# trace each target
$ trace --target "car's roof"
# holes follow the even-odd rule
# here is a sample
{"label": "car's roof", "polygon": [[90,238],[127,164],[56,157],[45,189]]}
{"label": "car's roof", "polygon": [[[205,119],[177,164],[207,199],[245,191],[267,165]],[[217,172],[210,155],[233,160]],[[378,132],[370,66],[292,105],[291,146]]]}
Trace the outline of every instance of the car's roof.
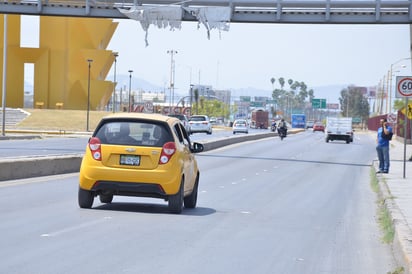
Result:
{"label": "car's roof", "polygon": [[136,119],[153,120],[165,122],[170,122],[174,120],[181,121],[177,119],[177,118],[159,114],[152,113],[148,113],[124,112],[118,112],[120,113],[115,113],[107,115],[108,116],[103,117],[103,120],[118,119]]}

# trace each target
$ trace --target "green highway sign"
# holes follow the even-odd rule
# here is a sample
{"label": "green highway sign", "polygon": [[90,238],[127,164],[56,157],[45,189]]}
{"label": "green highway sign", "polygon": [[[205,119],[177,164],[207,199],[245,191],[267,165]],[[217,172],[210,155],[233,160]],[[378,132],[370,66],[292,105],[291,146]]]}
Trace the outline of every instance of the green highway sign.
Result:
{"label": "green highway sign", "polygon": [[317,109],[325,109],[326,107],[326,99],[312,99],[312,108]]}
{"label": "green highway sign", "polygon": [[259,102],[253,101],[251,102],[250,103],[250,107],[264,107],[264,106],[263,102]]}

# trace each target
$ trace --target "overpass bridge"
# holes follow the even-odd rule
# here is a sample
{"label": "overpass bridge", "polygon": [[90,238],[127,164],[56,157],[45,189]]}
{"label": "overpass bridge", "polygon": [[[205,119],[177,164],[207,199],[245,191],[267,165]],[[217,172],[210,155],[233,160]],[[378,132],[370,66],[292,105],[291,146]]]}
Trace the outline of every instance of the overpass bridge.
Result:
{"label": "overpass bridge", "polygon": [[283,23],[306,24],[410,24],[412,20],[412,0],[379,0],[375,1],[353,0],[242,0],[122,0],[85,0],[81,1],[45,0],[9,0],[0,2],[0,14],[13,14],[49,16],[90,17],[97,18],[130,19],[124,12],[141,8],[160,10],[165,7],[182,8],[181,21],[198,21],[190,9],[223,7],[228,9],[229,16],[224,17],[227,23]]}

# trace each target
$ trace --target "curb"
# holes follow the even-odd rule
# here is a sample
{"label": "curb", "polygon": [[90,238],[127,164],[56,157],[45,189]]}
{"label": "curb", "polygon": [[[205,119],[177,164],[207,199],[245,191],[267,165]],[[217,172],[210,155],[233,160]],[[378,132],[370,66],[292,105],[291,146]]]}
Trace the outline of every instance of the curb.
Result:
{"label": "curb", "polygon": [[[394,256],[398,264],[404,267],[405,274],[412,273],[412,260],[411,262],[412,254],[412,238],[411,231],[401,211],[398,206],[395,202],[391,193],[389,187],[387,183],[383,177],[376,176],[377,181],[378,179],[379,192],[378,196],[384,200],[384,205],[388,211],[390,215],[392,223],[394,227],[394,235],[393,242],[391,243]],[[378,166],[377,161],[373,161],[372,165],[375,171],[379,170]]]}

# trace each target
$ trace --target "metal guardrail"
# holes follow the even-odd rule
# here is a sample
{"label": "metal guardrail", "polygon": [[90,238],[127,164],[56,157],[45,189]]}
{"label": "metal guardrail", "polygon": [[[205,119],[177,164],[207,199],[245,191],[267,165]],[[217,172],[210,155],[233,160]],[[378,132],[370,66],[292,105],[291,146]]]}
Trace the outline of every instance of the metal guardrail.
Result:
{"label": "metal guardrail", "polygon": [[[0,13],[7,14],[17,14],[51,16],[66,16],[128,19],[117,8],[128,9],[134,6],[149,6],[158,7],[166,5],[192,7],[204,7],[219,6],[230,7],[232,11],[231,22],[272,23],[315,23],[338,24],[408,24],[412,22],[412,0],[387,0],[367,1],[360,0],[356,1],[342,0],[218,0],[125,0],[85,0],[81,1],[43,0],[11,0],[7,1],[0,1]],[[193,21],[197,20],[190,14],[184,11],[182,21]]]}

